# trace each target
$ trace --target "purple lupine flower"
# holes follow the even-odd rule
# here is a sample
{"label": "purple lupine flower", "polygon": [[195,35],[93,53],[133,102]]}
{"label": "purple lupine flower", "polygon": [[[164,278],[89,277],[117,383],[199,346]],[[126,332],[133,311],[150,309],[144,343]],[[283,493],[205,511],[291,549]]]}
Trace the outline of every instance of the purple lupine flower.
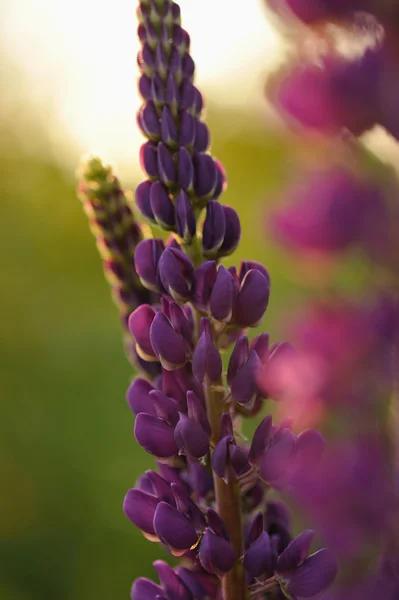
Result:
{"label": "purple lupine flower", "polygon": [[221,575],[227,572],[232,568],[235,561],[235,554],[234,549],[230,541],[230,537],[224,524],[217,513],[210,507],[207,512],[207,516],[208,526],[201,541],[199,553],[199,559],[203,568],[209,572]]}
{"label": "purple lupine flower", "polygon": [[168,370],[173,370],[182,367],[186,362],[188,358],[186,346],[182,337],[176,330],[169,319],[163,312],[158,312],[152,323],[150,329],[150,336],[151,344],[156,355],[164,368]]}
{"label": "purple lupine flower", "polygon": [[276,573],[277,579],[285,593],[291,598],[309,598],[315,596],[329,587],[337,575],[338,567],[336,559],[332,553],[327,549],[322,549],[308,557],[308,555],[313,536],[313,532],[309,530],[304,532],[292,541],[279,557],[277,562]]}
{"label": "purple lupine flower", "polygon": [[214,472],[217,476],[224,479],[226,483],[231,479],[243,474],[250,470],[250,466],[246,452],[237,445],[235,439],[233,432],[233,427],[231,417],[228,413],[223,413],[221,418],[220,439],[215,448],[212,454],[211,464]]}
{"label": "purple lupine flower", "polygon": [[222,372],[222,360],[213,340],[213,336],[209,320],[203,317],[200,324],[201,330],[201,334],[193,355],[192,367],[194,376],[200,381],[208,380],[214,382],[218,380]]}
{"label": "purple lupine flower", "polygon": [[[203,99],[193,82],[195,65],[190,55],[190,38],[180,25],[180,7],[171,0],[139,0],[139,90],[144,102],[137,115],[137,124],[146,139],[138,157],[146,178],[135,190],[136,206],[151,225],[172,232],[168,240],[146,239],[126,246],[137,286],[149,300],[138,302],[127,321],[140,363],[147,372],[161,372],[151,383],[142,377],[131,383],[126,400],[135,417],[134,434],[139,444],[156,459],[157,471],[147,470],[126,495],[123,507],[127,516],[149,540],[161,542],[172,555],[184,558],[184,566],[175,569],[160,560],[153,563],[160,580],[159,585],[141,577],[132,585],[132,600],[241,600],[248,595],[255,578],[270,577],[254,584],[267,586],[259,592],[276,591],[277,577],[290,591],[300,589],[302,564],[295,563],[295,572],[275,571],[278,556],[285,552],[291,538],[289,523],[283,509],[265,498],[270,485],[288,490],[292,497],[304,485],[309,465],[319,469],[320,438],[312,431],[295,436],[286,421],[275,427],[267,417],[259,427],[250,446],[243,443],[239,428],[240,415],[252,415],[261,408],[265,393],[259,384],[259,373],[278,351],[270,347],[268,334],[258,335],[250,345],[242,330],[259,325],[267,308],[270,290],[270,275],[260,263],[243,261],[238,269],[218,264],[220,259],[234,252],[240,240],[241,228],[236,210],[217,201],[226,186],[226,177],[222,165],[209,154],[210,133],[201,119]],[[226,387],[220,351],[236,343],[229,363]],[[114,260],[107,266],[121,282],[123,266]],[[197,236],[197,220],[203,209],[206,215],[201,232]],[[255,507],[265,512],[253,518]],[[325,581],[325,571],[319,576]]]}
{"label": "purple lupine flower", "polygon": [[232,320],[236,311],[238,298],[238,291],[236,282],[231,272],[222,265],[218,268],[216,279],[214,283],[210,298],[210,311],[212,315],[216,320],[227,323]]}
{"label": "purple lupine flower", "polygon": [[282,424],[278,427],[273,426],[271,416],[267,416],[261,422],[254,434],[249,454],[249,460],[251,464],[258,467],[261,476],[263,480],[268,482],[272,485],[278,486],[289,474],[294,465],[297,452],[297,438],[287,425]]}
{"label": "purple lupine flower", "polygon": [[211,431],[206,412],[199,399],[192,391],[187,392],[187,416],[181,412],[179,415],[179,420],[175,428],[175,439],[180,451],[184,453],[192,459],[199,459],[208,454]]}
{"label": "purple lupine flower", "polygon": [[227,377],[233,401],[252,409],[259,392],[257,381],[258,374],[261,368],[261,362],[257,353],[254,349],[250,350],[248,340],[245,336],[241,336],[237,341],[229,362]]}
{"label": "purple lupine flower", "polygon": [[190,259],[182,252],[174,248],[167,248],[161,255],[158,266],[159,276],[163,286],[168,293],[177,301],[185,301],[189,299],[194,276],[194,268]]}
{"label": "purple lupine flower", "polygon": [[258,513],[253,520],[247,535],[246,545],[246,549],[243,562],[244,567],[251,577],[257,578],[266,573],[269,574],[270,568],[273,564],[273,551],[271,541],[269,535],[264,529],[264,521],[262,513]]}
{"label": "purple lupine flower", "polygon": [[159,291],[157,276],[159,260],[164,250],[164,244],[162,240],[158,239],[147,239],[139,243],[135,251],[134,259],[137,272],[143,285],[149,289],[156,291]]}

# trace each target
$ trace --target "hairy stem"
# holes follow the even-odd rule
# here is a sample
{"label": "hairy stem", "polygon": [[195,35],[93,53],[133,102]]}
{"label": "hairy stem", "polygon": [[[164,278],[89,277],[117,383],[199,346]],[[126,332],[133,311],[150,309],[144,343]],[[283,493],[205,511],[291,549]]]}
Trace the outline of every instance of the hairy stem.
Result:
{"label": "hairy stem", "polygon": [[[237,481],[233,479],[227,483],[213,473],[217,511],[227,527],[236,555],[236,561],[234,567],[222,579],[223,600],[246,600],[249,596],[246,581],[245,571],[240,559],[243,553],[243,540],[240,499],[240,490]],[[207,412],[212,431],[211,444],[214,448],[220,438],[220,426],[221,416],[225,411],[224,400],[225,392],[221,380],[207,388],[206,395]]]}

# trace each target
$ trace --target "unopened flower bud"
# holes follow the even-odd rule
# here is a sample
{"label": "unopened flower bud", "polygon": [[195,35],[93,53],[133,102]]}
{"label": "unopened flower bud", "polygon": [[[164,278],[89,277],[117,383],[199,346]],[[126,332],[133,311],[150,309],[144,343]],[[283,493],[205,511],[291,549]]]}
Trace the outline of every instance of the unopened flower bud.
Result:
{"label": "unopened flower bud", "polygon": [[173,248],[167,248],[163,253],[159,262],[159,277],[166,291],[177,301],[186,301],[190,296],[190,291],[193,283],[194,273],[194,268],[189,258],[182,252]]}
{"label": "unopened flower bud", "polygon": [[232,320],[236,307],[238,296],[238,290],[234,279],[231,273],[222,264],[218,269],[216,281],[213,287],[210,300],[210,308],[212,316],[217,320],[223,322],[228,323]]}
{"label": "unopened flower bud", "polygon": [[191,203],[185,191],[181,190],[178,195],[176,201],[176,229],[178,234],[186,241],[190,241],[196,232],[196,220]]}
{"label": "unopened flower bud", "polygon": [[161,182],[155,182],[151,185],[150,194],[150,202],[151,210],[158,225],[167,230],[174,229],[175,225],[175,208],[173,203],[169,197],[168,193],[164,186]]}
{"label": "unopened flower bud", "polygon": [[224,213],[223,206],[214,200],[210,200],[207,205],[206,212],[206,217],[203,228],[203,237],[202,242],[204,255],[208,257],[215,257],[223,243],[226,231],[225,215]]}
{"label": "unopened flower bud", "polygon": [[192,365],[193,372],[196,378],[200,381],[207,379],[212,382],[217,381],[221,375],[222,371],[222,362],[221,357],[214,343],[210,324],[208,319],[203,317],[201,320],[201,334],[193,354]]}
{"label": "unopened flower bud", "polygon": [[144,286],[151,290],[158,291],[158,281],[157,279],[158,263],[164,250],[164,242],[160,239],[147,239],[139,243],[136,248],[134,257],[136,270],[139,277]]}
{"label": "unopened flower bud", "polygon": [[184,365],[188,358],[185,344],[183,339],[176,331],[169,320],[163,312],[159,312],[155,317],[150,328],[150,338],[153,349],[156,355],[164,368],[168,370],[174,370]]}

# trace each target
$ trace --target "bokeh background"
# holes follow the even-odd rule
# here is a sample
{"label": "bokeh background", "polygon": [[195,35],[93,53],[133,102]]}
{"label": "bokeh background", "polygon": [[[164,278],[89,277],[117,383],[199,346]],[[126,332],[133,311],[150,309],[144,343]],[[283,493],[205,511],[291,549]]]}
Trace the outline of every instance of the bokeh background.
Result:
{"label": "bokeh background", "polygon": [[[151,561],[159,557],[160,547],[147,542],[122,514],[122,499],[141,471],[153,463],[134,441],[132,417],[125,402],[125,391],[133,374],[123,354],[118,320],[85,217],[76,196],[74,173],[81,154],[94,151],[113,163],[125,186],[132,189],[140,180],[137,153],[141,141],[134,121],[139,102],[135,86],[136,25],[134,0],[0,0],[0,254],[2,258],[0,306],[1,323],[0,368],[1,419],[0,424],[0,598],[6,600],[73,600],[128,598],[131,581],[139,575],[152,575]],[[294,163],[310,153],[278,125],[264,98],[265,80],[282,53],[279,37],[259,0],[246,0],[245,10],[239,0],[181,0],[183,24],[192,36],[192,53],[197,64],[199,85],[205,94],[214,154],[224,163],[230,184],[223,201],[238,209],[243,225],[242,245],[229,263],[245,258],[264,261],[272,276],[272,297],[264,328],[279,338],[289,310],[299,304],[306,290],[289,257],[270,241],[265,214],[292,175]]]}

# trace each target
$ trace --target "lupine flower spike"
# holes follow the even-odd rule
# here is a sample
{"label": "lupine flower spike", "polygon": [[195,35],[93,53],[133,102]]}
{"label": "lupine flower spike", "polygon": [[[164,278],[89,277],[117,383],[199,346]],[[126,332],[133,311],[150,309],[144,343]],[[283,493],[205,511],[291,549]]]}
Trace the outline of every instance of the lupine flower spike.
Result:
{"label": "lupine flower spike", "polygon": [[[262,373],[273,364],[276,346],[269,347],[269,336],[261,333],[250,342],[246,331],[261,324],[268,306],[271,281],[265,266],[253,261],[244,261],[237,267],[226,268],[220,261],[236,249],[242,232],[236,210],[220,203],[227,182],[223,166],[210,153],[210,134],[203,120],[203,97],[194,84],[195,66],[190,54],[190,37],[181,25],[180,7],[172,0],[141,0],[138,4],[138,34],[141,46],[138,56],[139,91],[143,101],[136,121],[146,140],[140,150],[140,162],[145,178],[135,191],[136,207],[152,227],[171,232],[169,239],[139,239],[128,249],[135,253],[130,269],[136,286],[144,292],[125,320],[144,370],[158,369],[161,375],[150,382],[145,376],[134,380],[127,391],[127,403],[135,417],[134,432],[137,442],[156,460],[156,468],[145,472],[127,493],[123,505],[125,514],[149,541],[160,542],[169,553],[182,560],[181,566],[171,567],[159,560],[155,563],[159,584],[140,577],[131,588],[132,600],[249,600],[250,596],[280,598],[282,593],[310,595],[326,589],[335,577],[336,563],[326,550],[309,556],[310,542],[296,553],[291,551],[292,535],[288,510],[284,503],[269,499],[269,490],[291,490],[306,469],[307,456],[300,436],[318,437],[317,432],[295,435],[287,422],[275,424],[267,416],[258,427],[251,445],[245,441],[239,427],[242,416],[256,414],[273,394],[264,384]],[[224,373],[221,350],[232,349],[228,370]]]}

